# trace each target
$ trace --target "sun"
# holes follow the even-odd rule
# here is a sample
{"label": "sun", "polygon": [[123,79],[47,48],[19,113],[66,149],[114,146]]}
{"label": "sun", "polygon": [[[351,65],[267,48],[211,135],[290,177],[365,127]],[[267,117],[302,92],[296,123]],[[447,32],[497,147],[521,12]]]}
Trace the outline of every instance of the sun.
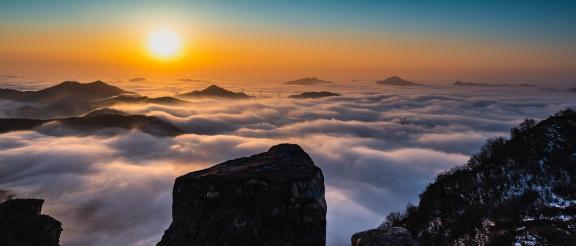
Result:
{"label": "sun", "polygon": [[175,32],[171,31],[162,30],[150,33],[148,40],[147,46],[150,52],[153,56],[158,58],[165,59],[174,58],[181,54],[182,46],[182,40],[180,36]]}

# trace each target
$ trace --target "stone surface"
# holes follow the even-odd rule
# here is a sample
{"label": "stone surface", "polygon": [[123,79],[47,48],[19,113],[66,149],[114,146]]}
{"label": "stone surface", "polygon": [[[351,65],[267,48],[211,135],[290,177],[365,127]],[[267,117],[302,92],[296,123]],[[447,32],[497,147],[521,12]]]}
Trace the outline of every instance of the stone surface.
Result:
{"label": "stone surface", "polygon": [[44,201],[39,199],[10,199],[0,204],[0,245],[4,246],[48,246],[59,245],[59,238],[62,231],[61,223],[49,216],[41,214],[42,205]]}
{"label": "stone surface", "polygon": [[292,245],[296,246],[317,245],[325,245],[326,211],[326,204],[324,196],[324,181],[321,169],[315,166],[311,158],[297,145],[281,144],[273,147],[267,152],[222,163],[206,169],[187,174],[176,179],[173,191],[173,221],[158,245],[193,245],[197,246],[210,245],[226,246],[231,245]]}
{"label": "stone surface", "polygon": [[405,228],[401,227],[381,227],[369,230],[357,233],[352,236],[351,242],[352,246],[416,246],[419,244],[413,238],[409,231]]}

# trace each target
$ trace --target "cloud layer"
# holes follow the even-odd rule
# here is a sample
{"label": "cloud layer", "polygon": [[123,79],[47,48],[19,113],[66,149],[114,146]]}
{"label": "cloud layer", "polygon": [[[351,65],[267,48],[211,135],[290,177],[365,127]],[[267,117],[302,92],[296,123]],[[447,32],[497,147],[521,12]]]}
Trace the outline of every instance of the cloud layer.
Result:
{"label": "cloud layer", "polygon": [[[186,130],[188,134],[172,138],[156,137],[135,131],[125,131],[112,135],[54,137],[31,131],[0,134],[0,198],[13,194],[19,197],[37,197],[46,199],[45,211],[64,223],[64,231],[62,239],[64,245],[151,245],[158,241],[171,220],[171,189],[175,177],[227,160],[266,151],[271,145],[286,142],[300,144],[323,170],[326,178],[328,207],[328,245],[348,245],[350,236],[355,232],[377,226],[389,212],[403,209],[408,202],[417,203],[419,193],[439,172],[464,163],[490,137],[508,134],[508,130],[526,118],[544,118],[562,108],[574,107],[574,95],[560,92],[542,91],[533,88],[459,89],[444,87],[439,88],[337,87],[335,92],[344,94],[340,97],[310,100],[293,100],[278,98],[238,101],[196,100],[189,106],[181,107],[121,105],[115,108],[126,112],[158,116]],[[407,118],[409,124],[400,124],[400,118]]]}

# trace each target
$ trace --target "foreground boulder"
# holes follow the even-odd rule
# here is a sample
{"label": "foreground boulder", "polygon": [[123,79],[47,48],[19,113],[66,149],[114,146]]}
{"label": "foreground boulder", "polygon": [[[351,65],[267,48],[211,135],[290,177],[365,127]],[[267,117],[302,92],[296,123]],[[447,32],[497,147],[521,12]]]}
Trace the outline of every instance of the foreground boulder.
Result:
{"label": "foreground boulder", "polygon": [[351,240],[352,246],[416,246],[419,244],[412,237],[411,233],[405,228],[399,227],[382,226],[377,228],[357,233],[353,235]]}
{"label": "foreground boulder", "polygon": [[326,213],[326,204],[324,196],[324,181],[321,169],[315,166],[311,158],[297,145],[281,144],[272,147],[268,152],[224,162],[210,168],[190,173],[176,179],[173,191],[173,221],[158,245],[193,245],[197,246],[210,245],[226,246],[231,245],[325,245]]}
{"label": "foreground boulder", "polygon": [[39,199],[10,199],[0,204],[0,245],[13,246],[46,246],[59,245],[59,239],[62,228],[60,222],[47,215],[41,214],[42,205],[44,201]]}

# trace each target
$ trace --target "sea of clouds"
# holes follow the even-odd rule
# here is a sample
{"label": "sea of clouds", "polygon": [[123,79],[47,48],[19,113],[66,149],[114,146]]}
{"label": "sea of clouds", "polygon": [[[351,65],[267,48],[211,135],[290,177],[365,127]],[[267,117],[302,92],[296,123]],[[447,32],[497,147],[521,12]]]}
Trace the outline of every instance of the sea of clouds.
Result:
{"label": "sea of clouds", "polygon": [[[534,88],[462,88],[450,86],[409,87],[403,88],[377,86],[370,83],[300,87],[296,90],[331,90],[344,96],[319,99],[286,99],[286,92],[297,89],[275,86],[251,89],[254,95],[264,88],[269,97],[243,101],[194,100],[189,106],[119,105],[116,109],[135,114],[153,115],[179,126],[189,133],[175,137],[156,137],[136,131],[122,131],[116,135],[105,132],[88,136],[61,135],[57,133],[28,131],[0,134],[0,200],[8,196],[41,198],[46,200],[44,212],[63,222],[64,231],[61,240],[63,245],[152,245],[158,242],[171,220],[172,184],[177,176],[231,159],[263,152],[275,144],[288,142],[301,145],[325,173],[328,208],[327,245],[349,245],[349,238],[353,233],[378,226],[389,212],[403,210],[409,202],[417,204],[419,194],[440,172],[466,163],[470,155],[478,151],[487,138],[507,135],[510,129],[527,118],[542,119],[564,108],[576,108],[576,95],[560,91],[551,91]],[[239,89],[247,85],[230,84],[227,88]],[[141,93],[149,89],[140,83]],[[400,124],[401,118],[406,118],[409,124]],[[128,85],[121,85],[123,89],[132,90]],[[161,88],[150,91],[160,94]]]}

